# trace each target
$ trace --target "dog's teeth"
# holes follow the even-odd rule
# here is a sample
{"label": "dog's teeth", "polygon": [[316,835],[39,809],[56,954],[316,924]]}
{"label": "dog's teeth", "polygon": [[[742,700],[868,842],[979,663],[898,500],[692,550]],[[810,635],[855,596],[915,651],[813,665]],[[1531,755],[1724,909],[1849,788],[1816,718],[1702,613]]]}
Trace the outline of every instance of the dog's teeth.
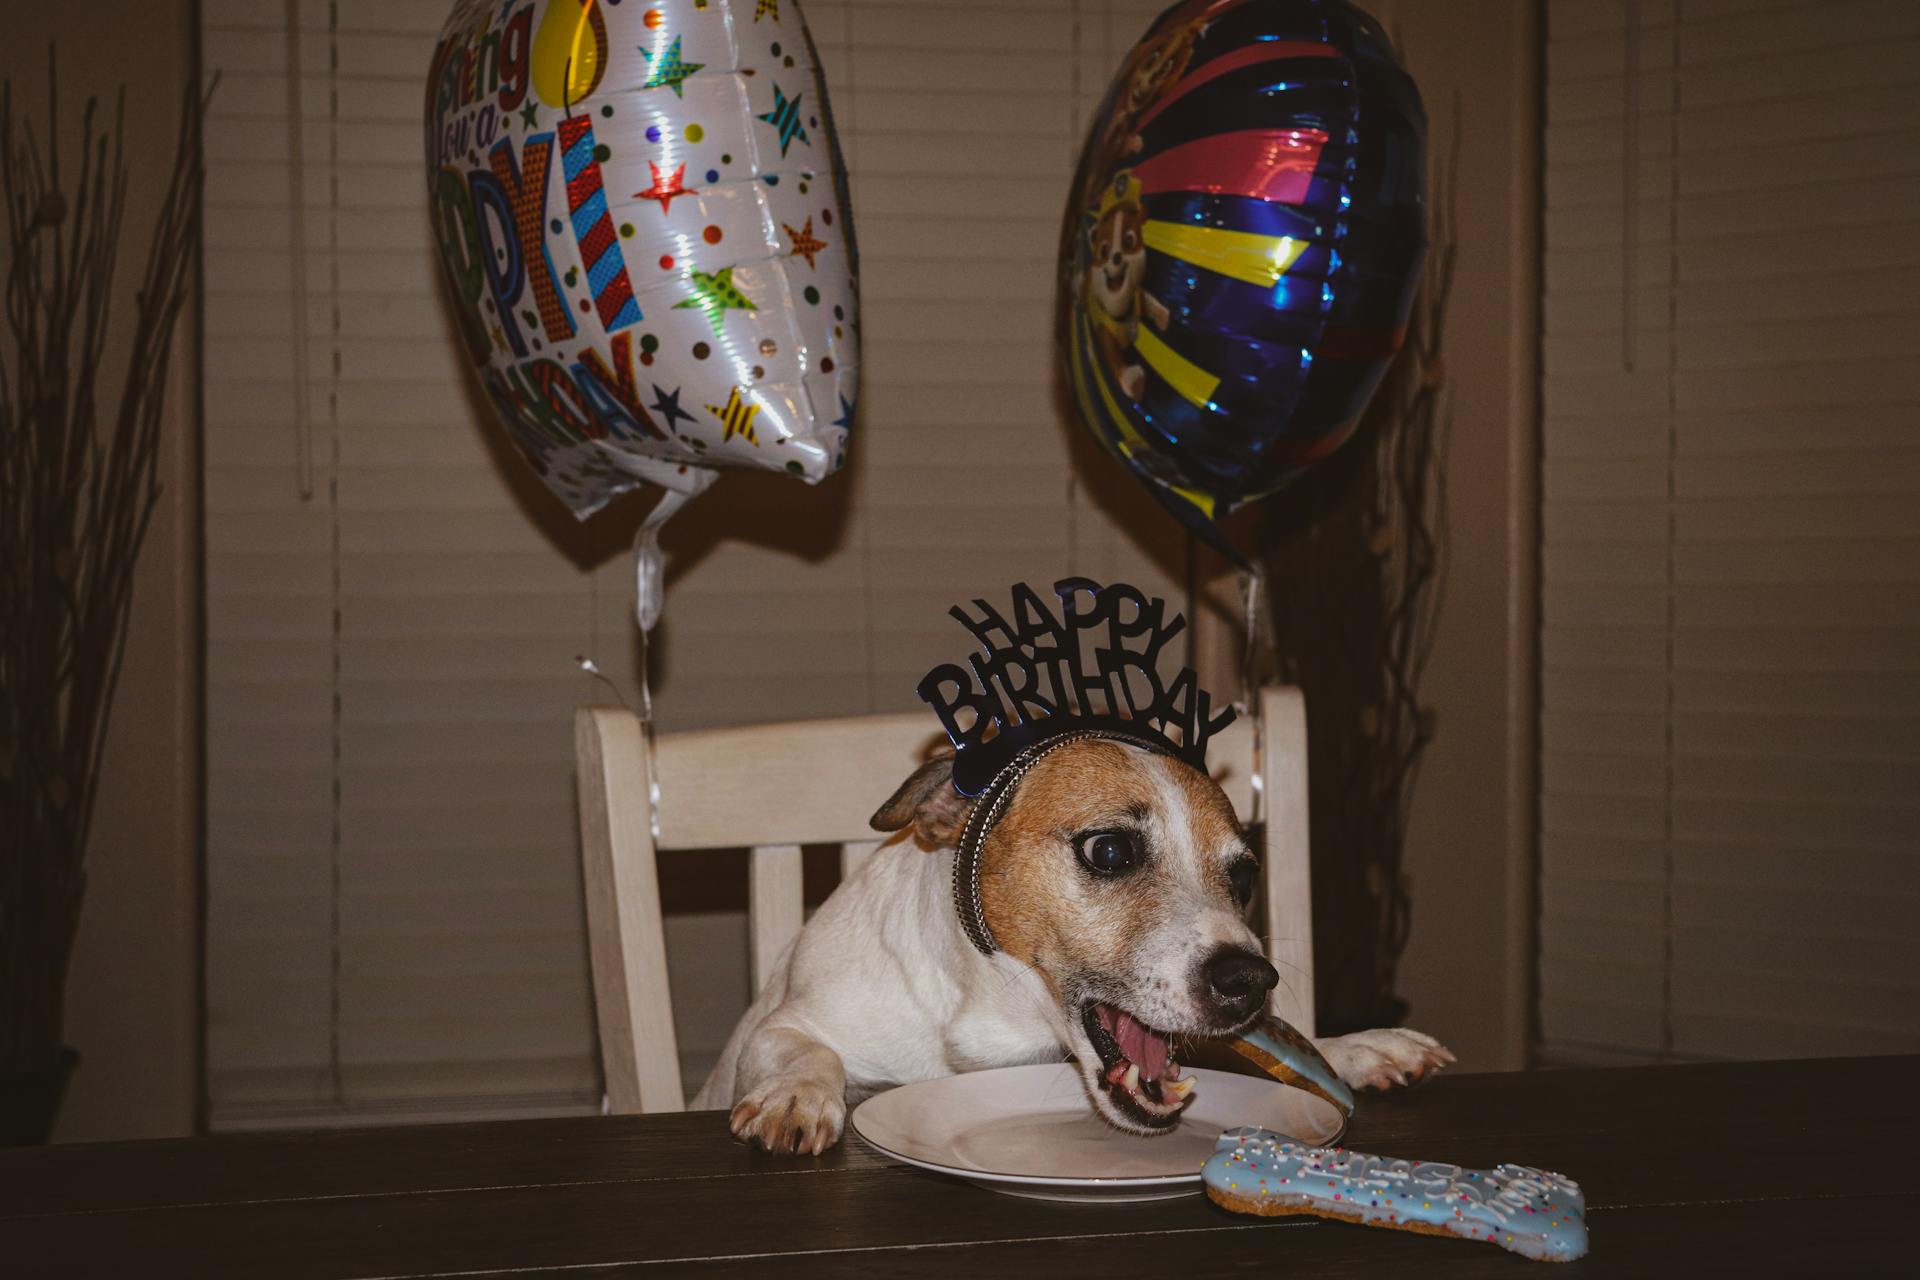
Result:
{"label": "dog's teeth", "polygon": [[1130,1063],[1124,1078],[1124,1085],[1130,1093],[1138,1093],[1140,1085],[1140,1073],[1138,1065]]}
{"label": "dog's teeth", "polygon": [[1175,1096],[1183,1098],[1193,1090],[1197,1082],[1195,1077],[1189,1075],[1179,1079],[1168,1082],[1163,1086],[1170,1090]]}

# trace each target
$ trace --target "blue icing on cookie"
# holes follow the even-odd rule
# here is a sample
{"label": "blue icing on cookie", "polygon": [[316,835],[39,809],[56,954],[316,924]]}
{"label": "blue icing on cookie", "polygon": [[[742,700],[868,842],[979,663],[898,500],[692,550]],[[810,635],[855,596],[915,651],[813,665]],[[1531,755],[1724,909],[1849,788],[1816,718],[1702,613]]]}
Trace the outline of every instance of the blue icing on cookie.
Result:
{"label": "blue icing on cookie", "polygon": [[1277,1018],[1265,1018],[1240,1035],[1238,1039],[1276,1060],[1282,1068],[1298,1077],[1297,1083],[1334,1104],[1348,1118],[1355,1110],[1352,1092],[1311,1042],[1290,1025]]}
{"label": "blue icing on cookie", "polygon": [[1369,1225],[1387,1227],[1426,1226],[1465,1238],[1488,1241],[1537,1260],[1564,1261],[1582,1257],[1588,1251],[1584,1197],[1578,1185],[1560,1174],[1505,1162],[1491,1170],[1466,1170],[1452,1164],[1394,1159],[1334,1148],[1313,1147],[1259,1127],[1240,1127],[1223,1132],[1201,1175],[1210,1192],[1246,1202],[1253,1213],[1264,1203],[1359,1219]]}

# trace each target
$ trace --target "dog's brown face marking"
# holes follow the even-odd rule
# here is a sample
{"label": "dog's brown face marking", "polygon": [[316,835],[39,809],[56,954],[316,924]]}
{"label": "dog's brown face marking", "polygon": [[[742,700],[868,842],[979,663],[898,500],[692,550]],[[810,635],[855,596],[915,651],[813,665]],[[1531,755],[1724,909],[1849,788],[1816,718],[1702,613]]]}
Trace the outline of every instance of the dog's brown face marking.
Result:
{"label": "dog's brown face marking", "polygon": [[[1026,777],[982,850],[981,894],[988,925],[1003,950],[1035,967],[1059,998],[1064,984],[1076,985],[1095,975],[1117,983],[1143,979],[1150,938],[1178,922],[1170,916],[1189,907],[1197,891],[1227,899],[1225,863],[1218,854],[1243,846],[1237,821],[1224,795],[1209,778],[1176,761],[1109,741],[1092,740],[1068,745],[1043,758]],[[1128,874],[1102,880],[1079,863],[1075,839],[1099,830],[1128,832],[1142,848],[1143,864]]]}

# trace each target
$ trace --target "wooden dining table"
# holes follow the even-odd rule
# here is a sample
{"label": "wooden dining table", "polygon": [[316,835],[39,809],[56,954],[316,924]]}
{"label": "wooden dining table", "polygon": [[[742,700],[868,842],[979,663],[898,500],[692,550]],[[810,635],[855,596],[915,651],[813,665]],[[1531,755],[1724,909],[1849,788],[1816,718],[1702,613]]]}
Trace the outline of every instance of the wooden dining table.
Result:
{"label": "wooden dining table", "polygon": [[[1478,1243],[1295,1217],[1257,1219],[1221,1210],[1199,1193],[1132,1205],[1018,1199],[893,1162],[853,1136],[818,1158],[771,1155],[732,1142],[719,1111],[338,1130],[0,1150],[0,1277],[467,1277],[557,1275],[1116,1277],[1134,1275],[1509,1276],[1548,1266]],[[1363,1096],[1344,1143],[1352,1149],[1484,1168],[1505,1160],[1559,1170],[1580,1182],[1588,1195],[1591,1254],[1550,1274],[1915,1274],[1920,1192],[1903,1177],[1920,1140],[1915,1057],[1446,1075],[1415,1089]]]}

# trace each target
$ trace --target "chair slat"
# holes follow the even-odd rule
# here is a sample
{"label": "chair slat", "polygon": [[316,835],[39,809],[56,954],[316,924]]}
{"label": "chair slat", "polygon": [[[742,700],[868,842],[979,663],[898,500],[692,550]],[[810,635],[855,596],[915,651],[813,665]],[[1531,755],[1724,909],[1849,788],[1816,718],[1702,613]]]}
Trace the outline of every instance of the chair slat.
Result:
{"label": "chair slat", "polygon": [[804,917],[802,849],[796,844],[756,846],[751,853],[749,895],[750,935],[755,994],[764,988],[780,956],[801,929]]}
{"label": "chair slat", "polygon": [[841,879],[843,883],[852,878],[880,846],[881,841],[877,840],[843,842],[841,846]]}
{"label": "chair slat", "polygon": [[777,843],[832,844],[873,838],[869,817],[919,763],[923,749],[940,736],[929,715],[910,713],[690,731],[661,737],[656,765],[660,787],[659,842],[664,849],[744,847]]}
{"label": "chair slat", "polygon": [[609,1107],[616,1114],[682,1111],[685,1103],[666,975],[666,951],[654,840],[648,816],[649,769],[639,720],[623,708],[583,707],[576,712],[576,756],[583,873],[592,968]]}
{"label": "chair slat", "polygon": [[1296,687],[1262,689],[1263,765],[1266,804],[1263,891],[1267,952],[1282,977],[1273,999],[1274,1010],[1305,1034],[1315,1034],[1314,976],[1308,812],[1307,729],[1303,695]]}

